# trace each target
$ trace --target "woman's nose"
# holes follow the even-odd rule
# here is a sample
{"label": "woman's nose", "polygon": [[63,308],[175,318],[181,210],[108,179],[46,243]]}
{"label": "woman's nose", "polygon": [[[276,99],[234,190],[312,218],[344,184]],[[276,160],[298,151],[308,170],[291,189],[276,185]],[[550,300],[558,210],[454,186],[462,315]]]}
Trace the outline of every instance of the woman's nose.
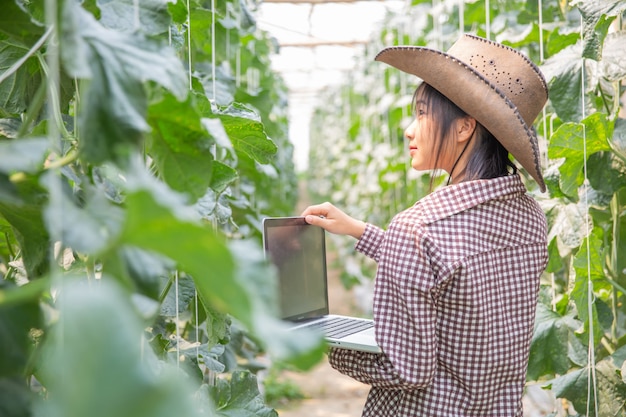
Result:
{"label": "woman's nose", "polygon": [[405,137],[409,140],[412,140],[414,137],[415,128],[416,120],[415,120],[405,129],[404,133]]}

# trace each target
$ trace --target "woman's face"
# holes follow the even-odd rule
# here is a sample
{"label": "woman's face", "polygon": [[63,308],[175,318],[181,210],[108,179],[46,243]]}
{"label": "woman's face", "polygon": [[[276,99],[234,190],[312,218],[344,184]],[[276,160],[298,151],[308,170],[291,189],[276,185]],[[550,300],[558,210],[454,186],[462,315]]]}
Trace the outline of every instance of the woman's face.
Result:
{"label": "woman's face", "polygon": [[434,166],[435,162],[434,136],[433,129],[433,122],[427,110],[425,103],[417,100],[415,108],[416,117],[405,130],[405,136],[408,140],[408,144],[412,167],[416,170],[430,170],[440,168]]}

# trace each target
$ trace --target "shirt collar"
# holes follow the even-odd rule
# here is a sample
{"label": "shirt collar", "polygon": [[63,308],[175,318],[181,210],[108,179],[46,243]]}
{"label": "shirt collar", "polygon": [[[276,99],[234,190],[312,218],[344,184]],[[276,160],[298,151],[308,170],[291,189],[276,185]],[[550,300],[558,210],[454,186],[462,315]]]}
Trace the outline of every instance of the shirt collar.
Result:
{"label": "shirt collar", "polygon": [[422,206],[424,219],[426,224],[454,215],[490,200],[516,197],[527,192],[526,188],[518,174],[500,177],[490,179],[484,179],[468,181],[448,186],[435,191],[420,200],[417,204]]}

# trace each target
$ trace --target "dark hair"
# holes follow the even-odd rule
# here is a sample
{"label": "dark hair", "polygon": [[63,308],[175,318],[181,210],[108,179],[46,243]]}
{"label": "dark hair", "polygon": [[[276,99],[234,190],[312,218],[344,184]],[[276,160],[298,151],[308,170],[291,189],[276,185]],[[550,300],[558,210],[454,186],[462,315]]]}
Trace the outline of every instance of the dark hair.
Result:
{"label": "dark hair", "polygon": [[[414,114],[419,102],[423,103],[426,107],[434,126],[433,134],[434,138],[435,166],[437,166],[446,150],[452,146],[454,136],[452,130],[455,121],[468,116],[465,112],[437,90],[423,81],[415,91],[412,104]],[[465,180],[486,179],[510,175],[509,167],[513,173],[517,172],[517,168],[509,158],[509,153],[495,137],[483,126],[477,120],[474,140],[476,141],[473,148],[464,171]],[[431,178],[430,187],[432,192],[435,177],[440,174],[436,173]]]}

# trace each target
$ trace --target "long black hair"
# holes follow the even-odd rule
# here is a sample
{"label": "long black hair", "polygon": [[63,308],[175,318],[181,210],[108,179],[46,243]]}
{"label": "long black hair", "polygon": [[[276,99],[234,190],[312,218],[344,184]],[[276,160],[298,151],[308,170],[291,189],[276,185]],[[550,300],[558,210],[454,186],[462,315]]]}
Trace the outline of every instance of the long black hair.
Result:
{"label": "long black hair", "polygon": [[[453,129],[455,121],[468,116],[465,112],[429,84],[422,82],[413,95],[413,112],[415,113],[419,102],[424,104],[433,124],[435,166],[437,166],[446,151],[453,146],[454,133]],[[476,141],[469,157],[467,165],[462,173],[464,177],[463,181],[494,178],[508,175],[517,172],[517,168],[509,157],[509,153],[495,137],[483,126],[477,120],[474,137],[470,140]],[[439,174],[435,173],[431,178],[430,188],[432,192],[434,179]]]}

